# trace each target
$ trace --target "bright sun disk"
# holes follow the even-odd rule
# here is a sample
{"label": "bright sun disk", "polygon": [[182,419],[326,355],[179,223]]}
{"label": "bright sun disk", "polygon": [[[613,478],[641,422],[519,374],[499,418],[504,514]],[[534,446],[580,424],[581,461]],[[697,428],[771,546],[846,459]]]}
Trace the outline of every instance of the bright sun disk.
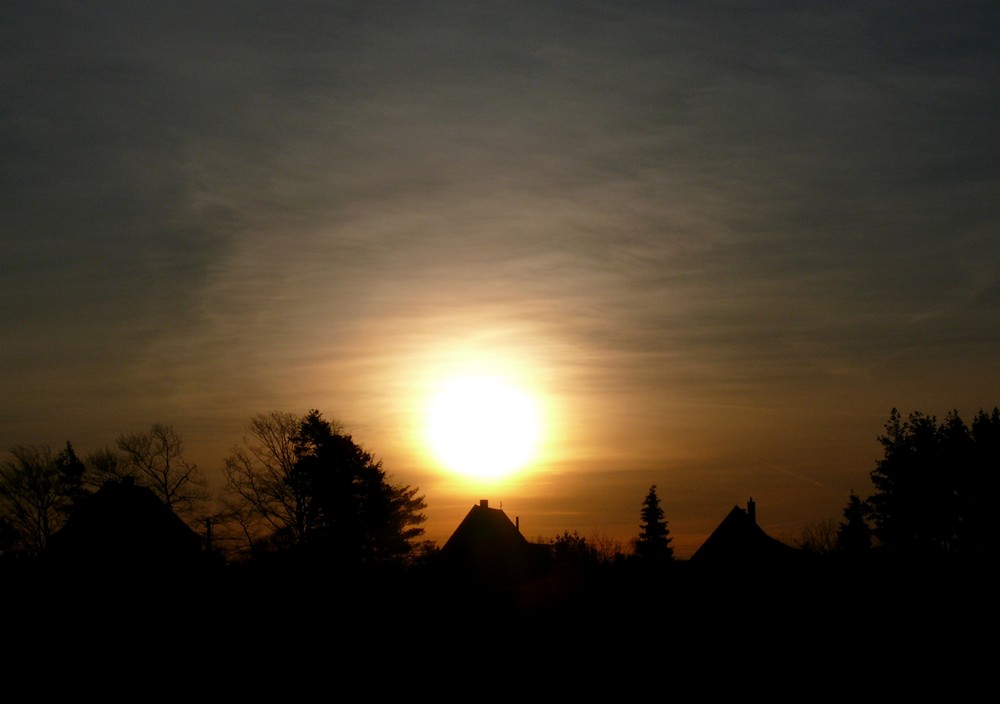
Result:
{"label": "bright sun disk", "polygon": [[435,455],[449,470],[466,477],[485,479],[502,478],[522,468],[535,456],[541,433],[540,416],[534,397],[500,377],[470,376],[449,380],[432,399],[428,415],[428,442]]}

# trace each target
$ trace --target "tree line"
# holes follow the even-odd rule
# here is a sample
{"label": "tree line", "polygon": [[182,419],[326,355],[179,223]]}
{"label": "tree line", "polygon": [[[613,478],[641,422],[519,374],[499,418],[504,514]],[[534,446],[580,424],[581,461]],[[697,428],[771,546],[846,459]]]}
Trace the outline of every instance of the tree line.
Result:
{"label": "tree line", "polygon": [[[120,435],[114,444],[79,457],[69,441],[58,453],[46,447],[15,446],[0,467],[0,558],[6,562],[42,559],[55,535],[105,486],[128,482],[143,487],[206,539],[206,551],[236,562],[288,558],[340,565],[409,564],[433,553],[438,547],[423,539],[426,502],[418,487],[393,482],[376,456],[356,443],[340,422],[327,420],[313,409],[304,415],[278,411],[253,416],[242,439],[224,460],[224,486],[213,503],[202,471],[184,458],[183,440],[171,425],[155,424],[147,431]],[[1000,407],[988,412],[980,410],[968,424],[953,410],[941,421],[918,411],[905,417],[894,407],[877,440],[884,450],[871,473],[872,491],[867,497],[850,492],[839,523],[814,524],[806,528],[796,546],[804,553],[822,556],[995,557],[997,552],[997,476],[1000,469]],[[654,484],[640,503],[638,535],[627,550],[617,543],[566,531],[549,542],[554,559],[594,564],[630,560],[656,564],[675,561],[669,525]]]}
{"label": "tree line", "polygon": [[[979,410],[968,424],[955,409],[942,420],[917,410],[906,417],[894,407],[876,440],[884,450],[871,473],[872,492],[864,497],[851,490],[839,520],[823,520],[808,524],[793,544],[806,556],[851,559],[894,559],[927,560],[957,558],[973,561],[996,558],[1000,552],[1000,525],[997,521],[1000,474],[1000,406],[991,411]],[[668,522],[654,484],[641,503],[639,534],[632,542],[631,558],[647,562],[667,562],[675,560]],[[621,559],[623,554],[589,549],[584,538],[567,530],[552,542],[565,554],[597,560]]]}
{"label": "tree line", "polygon": [[417,487],[391,482],[379,459],[356,443],[339,422],[326,420],[317,409],[300,416],[285,412],[261,413],[251,419],[243,439],[224,460],[224,486],[213,505],[202,470],[185,459],[183,441],[172,425],[155,423],[149,431],[119,435],[115,444],[79,458],[70,441],[57,453],[47,447],[16,446],[0,468],[0,559],[33,560],[44,557],[55,535],[91,502],[103,487],[128,483],[148,490],[195,531],[202,532],[208,542],[206,550],[230,560],[264,559],[267,555],[284,554],[343,562],[370,563],[406,560],[420,548],[426,504]]}

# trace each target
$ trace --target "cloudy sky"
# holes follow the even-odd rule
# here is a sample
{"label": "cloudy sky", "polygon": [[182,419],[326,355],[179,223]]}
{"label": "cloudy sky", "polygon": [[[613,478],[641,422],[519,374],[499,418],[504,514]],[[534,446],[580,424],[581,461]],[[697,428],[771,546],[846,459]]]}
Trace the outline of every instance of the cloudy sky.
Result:
{"label": "cloudy sky", "polygon": [[[807,523],[839,518],[851,491],[868,496],[880,433],[891,409],[968,417],[1000,404],[1000,12],[995,3],[599,2],[179,2],[12,2],[0,7],[0,233],[3,304],[0,316],[0,444],[74,446],[81,455],[157,422],[171,423],[185,440],[186,454],[219,485],[223,460],[256,412],[321,410],[382,459],[394,481],[419,486],[428,504],[427,536],[442,542],[480,498],[502,506],[530,539],[571,531],[625,541],[638,534],[641,500],[655,483],[679,555],[688,556],[733,507],[755,498],[759,523],[776,538],[793,538]],[[504,374],[532,390],[546,407],[546,441],[531,467],[508,481],[474,485],[442,470],[427,453],[419,431],[427,389],[458,369]]]}

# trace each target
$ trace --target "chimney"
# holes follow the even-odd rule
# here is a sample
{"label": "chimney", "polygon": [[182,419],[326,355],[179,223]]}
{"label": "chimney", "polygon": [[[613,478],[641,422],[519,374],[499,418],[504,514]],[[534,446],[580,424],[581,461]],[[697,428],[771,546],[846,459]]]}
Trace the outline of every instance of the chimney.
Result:
{"label": "chimney", "polygon": [[747,505],[747,512],[748,516],[752,523],[756,523],[755,503],[751,496]]}
{"label": "chimney", "polygon": [[488,499],[481,499],[480,504],[481,508],[488,508]]}
{"label": "chimney", "polygon": [[515,519],[515,526],[519,533],[519,517],[516,516]]}

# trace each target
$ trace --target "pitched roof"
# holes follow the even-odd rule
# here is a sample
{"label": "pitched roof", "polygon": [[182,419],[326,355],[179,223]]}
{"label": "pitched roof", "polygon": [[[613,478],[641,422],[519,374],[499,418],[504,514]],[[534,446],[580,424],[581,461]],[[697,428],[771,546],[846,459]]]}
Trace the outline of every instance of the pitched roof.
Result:
{"label": "pitched roof", "polygon": [[692,561],[734,562],[739,561],[762,562],[778,559],[786,559],[799,554],[796,549],[767,534],[756,522],[755,504],[751,498],[746,510],[736,505],[703,544],[691,557]]}
{"label": "pitched roof", "polygon": [[107,482],[96,492],[79,503],[64,527],[51,537],[48,553],[49,558],[78,564],[91,563],[120,567],[140,565],[172,567],[181,562],[190,562],[200,558],[202,538],[149,489],[126,480]]}
{"label": "pitched roof", "polygon": [[538,546],[530,543],[521,533],[518,526],[510,520],[502,509],[490,508],[487,500],[482,500],[479,505],[474,505],[441,549],[439,559],[444,565],[484,577],[495,578],[507,578],[524,576],[536,567],[539,555]]}

